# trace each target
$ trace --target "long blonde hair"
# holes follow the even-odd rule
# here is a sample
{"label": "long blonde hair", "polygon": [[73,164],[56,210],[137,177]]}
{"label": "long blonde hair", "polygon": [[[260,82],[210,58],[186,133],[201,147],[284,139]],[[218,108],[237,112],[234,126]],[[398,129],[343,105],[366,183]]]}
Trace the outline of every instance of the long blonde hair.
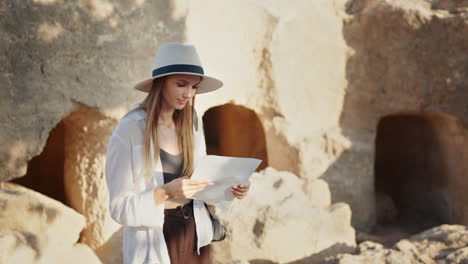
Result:
{"label": "long blonde hair", "polygon": [[[152,174],[153,173],[149,173],[150,167],[150,159],[153,159],[154,169],[157,163],[160,149],[158,139],[158,122],[163,98],[162,93],[165,83],[166,77],[164,76],[153,80],[152,87],[149,93],[140,105],[146,112],[146,125],[144,137],[144,148],[145,158],[144,173],[145,181],[149,180]],[[194,168],[194,143],[193,124],[195,97],[194,95],[192,98],[184,108],[180,110],[175,110],[173,117],[176,127],[178,138],[178,143],[179,147],[182,151],[183,163],[182,176],[191,176]],[[151,149],[150,140],[152,137],[155,157],[151,157],[150,147]]]}

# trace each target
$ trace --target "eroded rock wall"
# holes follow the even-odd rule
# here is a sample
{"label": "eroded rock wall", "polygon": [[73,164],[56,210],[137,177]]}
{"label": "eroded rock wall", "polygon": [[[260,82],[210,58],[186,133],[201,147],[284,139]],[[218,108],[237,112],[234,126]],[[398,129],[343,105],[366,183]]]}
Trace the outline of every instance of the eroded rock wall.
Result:
{"label": "eroded rock wall", "polygon": [[64,164],[64,189],[71,207],[86,217],[86,228],[82,231],[80,241],[88,245],[94,250],[102,247],[112,235],[120,226],[111,219],[108,207],[109,199],[107,186],[104,173],[105,155],[107,150],[108,138],[116,124],[116,120],[108,118],[88,107],[80,107],[69,115],[63,121],[65,129],[64,142],[65,151]]}
{"label": "eroded rock wall", "polygon": [[1,1],[0,6],[0,66],[0,89],[2,121],[0,125],[1,161],[0,180],[8,180],[23,176],[26,172],[27,161],[40,153],[45,144],[51,129],[64,117],[82,104],[115,118],[122,116],[127,109],[136,102],[142,95],[129,89],[133,84],[150,75],[155,51],[159,44],[168,41],[184,41],[185,17],[175,17],[169,1],[112,1],[94,0],[90,1],[38,0],[27,1]]}
{"label": "eroded rock wall", "polygon": [[[173,6],[161,1],[112,2],[96,1],[75,2],[62,5],[62,1],[39,1],[24,3],[3,3],[2,36],[5,40],[4,66],[5,92],[9,101],[2,105],[6,118],[4,134],[0,137],[7,143],[3,155],[8,165],[0,174],[4,181],[23,175],[27,161],[41,152],[50,131],[61,119],[70,114],[64,121],[64,187],[69,204],[87,217],[87,225],[80,239],[95,249],[106,262],[120,261],[119,257],[108,257],[109,251],[121,252],[121,231],[109,234],[104,211],[106,199],[102,185],[103,143],[113,127],[112,123],[89,112],[95,111],[117,119],[145,94],[130,89],[134,83],[149,76],[156,48],[163,42],[176,41],[196,44],[207,73],[221,78],[226,85],[214,94],[197,97],[197,110],[201,117],[209,108],[228,103],[239,105],[254,113],[251,118],[261,121],[259,133],[266,136],[261,152],[272,168],[294,172],[288,176],[305,183],[297,195],[311,207],[309,218],[315,215],[326,222],[340,221],[339,226],[345,233],[333,235],[333,239],[325,240],[312,234],[320,223],[303,219],[304,226],[311,234],[305,241],[322,241],[317,246],[294,249],[291,254],[273,259],[291,259],[305,257],[336,243],[354,244],[354,231],[349,224],[352,212],[344,205],[327,209],[332,202],[325,182],[306,180],[317,178],[348,143],[340,134],[337,124],[341,102],[334,99],[341,97],[344,80],[344,42],[341,36],[341,19],[336,15],[333,3],[326,1],[300,1],[288,6],[278,1],[260,3],[255,1],[238,2],[218,1],[193,2],[175,1]],[[268,231],[279,223],[267,212],[263,216],[272,220],[265,223],[265,231],[261,234],[252,234],[257,246],[265,245],[265,249],[258,257],[267,258],[281,232]],[[332,29],[316,41],[314,36],[323,26]],[[233,254],[232,259],[246,250],[242,247],[219,254]],[[16,28],[13,23],[20,19],[34,26]],[[310,47],[302,46],[304,35],[310,41]],[[14,104],[23,106],[20,112],[12,110]],[[257,221],[253,215],[244,219],[249,223]],[[325,65],[317,67],[316,61],[330,61]],[[209,10],[229,10],[235,12],[214,12]],[[18,70],[18,66],[25,66],[22,72]],[[323,195],[317,195],[317,190],[323,191]],[[249,258],[257,257],[252,253]]]}
{"label": "eroded rock wall", "polygon": [[0,182],[0,204],[1,208],[0,221],[0,259],[0,263],[32,263],[36,264],[55,263],[88,263],[97,264],[101,262],[95,254],[86,244],[78,243],[79,235],[86,223],[85,218],[80,214],[59,202],[39,193],[12,183]]}
{"label": "eroded rock wall", "polygon": [[[342,35],[342,20],[340,16],[345,7],[336,1],[280,1],[205,1],[198,3],[187,1],[177,1],[176,10],[186,15],[186,37],[189,42],[196,43],[208,71],[224,80],[225,86],[217,92],[197,97],[198,108],[203,112],[214,105],[229,103],[239,104],[255,111],[259,116],[265,131],[269,166],[281,170],[288,170],[303,178],[318,178],[350,143],[341,136],[338,124],[346,83],[345,74],[346,52],[347,48]],[[220,10],[214,13],[210,10]]]}
{"label": "eroded rock wall", "polygon": [[[244,107],[256,113],[265,136],[265,148],[260,149],[272,169],[292,172],[305,186],[300,196],[315,214],[333,222],[333,212],[321,208],[340,202],[349,203],[352,215],[344,204],[337,207],[346,221],[339,224],[346,232],[322,245],[299,249],[286,256],[274,256],[274,260],[285,261],[315,253],[338,241],[351,241],[350,227],[345,223],[350,216],[354,226],[363,229],[369,228],[375,223],[374,180],[373,172],[375,140],[379,119],[392,114],[438,112],[451,116],[464,126],[468,119],[466,100],[468,96],[468,31],[465,1],[379,0],[251,1],[124,1],[92,1],[39,0],[23,2],[5,1],[0,3],[0,62],[1,103],[0,156],[0,180],[5,181],[25,175],[28,161],[42,151],[51,130],[63,118],[83,105],[116,120],[145,95],[131,89],[133,84],[149,76],[157,47],[168,40],[195,44],[201,56],[206,73],[221,78],[225,85],[221,90],[197,97],[197,111],[202,116],[208,109],[228,103]],[[89,152],[71,148],[68,159],[67,185],[81,188],[73,203],[79,211],[90,200],[104,191],[88,177],[101,175],[100,167],[104,155],[102,147]],[[89,222],[98,221],[87,230],[99,230],[95,238],[86,238],[95,248],[107,235],[101,236],[102,215],[92,212],[85,217]],[[223,253],[231,256],[243,254],[242,246],[234,244]],[[91,124],[91,129],[104,137],[113,128]],[[271,234],[271,241],[250,237],[252,241],[271,243],[279,235],[267,229],[262,235]],[[86,131],[63,137],[74,143],[86,136]],[[463,189],[452,190],[459,204],[464,204]],[[96,250],[120,249],[114,244],[106,243]],[[122,233],[115,232],[109,240],[118,243]],[[266,247],[257,257],[265,258],[272,251]],[[258,219],[243,219],[250,225]],[[311,234],[306,242],[319,238]],[[455,173],[460,181],[463,173]],[[98,200],[97,208],[104,208]],[[306,227],[311,233],[315,227]],[[265,214],[268,219],[276,217]]]}
{"label": "eroded rock wall", "polygon": [[467,238],[467,227],[462,225],[441,225],[412,236],[406,239],[403,239],[391,247],[385,247],[380,244],[368,241],[360,244],[357,249],[353,254],[340,254],[326,261],[320,262],[320,264],[385,264],[416,263],[433,264],[431,263],[450,264],[460,264],[465,263],[468,257]]}
{"label": "eroded rock wall", "polygon": [[346,78],[348,82],[339,122],[344,136],[353,143],[322,177],[329,183],[334,201],[348,201],[353,211],[353,223],[360,228],[368,226],[374,193],[374,148],[377,125],[381,118],[393,114],[437,112],[449,115],[465,124],[468,120],[468,109],[465,104],[468,97],[468,33],[467,12],[452,13],[442,9],[432,9],[428,1],[416,0],[408,1],[386,0],[348,1],[346,5],[347,15],[343,29],[344,38],[351,51],[346,63]]}
{"label": "eroded rock wall", "polygon": [[[226,241],[214,244],[214,262],[219,264],[231,261],[262,261],[276,263],[287,263],[295,261],[305,263],[312,260],[318,252],[327,251],[322,257],[330,256],[345,252],[352,252],[355,245],[355,231],[349,224],[351,220],[351,211],[348,205],[343,203],[332,204],[326,199],[330,194],[327,184],[319,179],[304,180],[289,172],[278,171],[269,167],[258,173],[254,173],[251,178],[251,192],[242,200],[234,201],[228,213],[219,216],[228,229],[228,235]],[[313,198],[306,195],[305,188],[313,194]],[[321,201],[319,197],[325,198]]]}

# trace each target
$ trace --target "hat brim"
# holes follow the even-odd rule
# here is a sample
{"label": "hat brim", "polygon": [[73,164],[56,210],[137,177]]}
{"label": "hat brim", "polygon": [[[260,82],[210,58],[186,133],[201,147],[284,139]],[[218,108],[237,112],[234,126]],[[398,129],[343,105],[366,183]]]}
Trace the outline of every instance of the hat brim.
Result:
{"label": "hat brim", "polygon": [[169,73],[161,74],[150,78],[145,80],[138,83],[134,86],[134,89],[145,92],[149,93],[150,89],[151,89],[153,80],[157,78],[169,75],[176,74],[187,74],[191,75],[202,76],[203,80],[198,84],[198,86],[196,94],[198,94],[210,92],[218,89],[222,87],[223,86],[223,82],[213,77],[201,74],[199,74],[191,72],[171,72]]}

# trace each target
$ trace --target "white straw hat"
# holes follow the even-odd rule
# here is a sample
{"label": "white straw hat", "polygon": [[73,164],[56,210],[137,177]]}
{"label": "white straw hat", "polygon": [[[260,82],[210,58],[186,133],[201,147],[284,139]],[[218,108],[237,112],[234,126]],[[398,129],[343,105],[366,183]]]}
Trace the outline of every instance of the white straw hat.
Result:
{"label": "white straw hat", "polygon": [[197,52],[193,45],[171,42],[160,45],[155,58],[155,62],[152,73],[152,77],[139,83],[134,86],[135,89],[145,92],[149,92],[152,86],[152,81],[156,78],[173,74],[188,74],[200,76],[203,76],[203,80],[198,84],[197,94],[209,92],[218,89],[223,85],[222,81],[204,74],[204,71]]}

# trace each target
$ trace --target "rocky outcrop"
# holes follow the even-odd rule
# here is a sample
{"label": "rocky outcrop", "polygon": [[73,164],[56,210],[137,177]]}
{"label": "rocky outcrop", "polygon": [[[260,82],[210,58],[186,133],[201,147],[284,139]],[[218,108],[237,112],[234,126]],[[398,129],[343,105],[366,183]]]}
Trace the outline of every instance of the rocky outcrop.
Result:
{"label": "rocky outcrop", "polygon": [[89,108],[81,107],[68,116],[63,120],[65,129],[64,138],[65,153],[64,170],[64,187],[67,199],[71,207],[86,217],[86,226],[81,235],[81,242],[89,246],[94,250],[102,246],[120,226],[116,222],[111,219],[108,207],[109,199],[107,185],[105,181],[104,174],[105,155],[107,149],[108,139],[117,121],[106,117]]}
{"label": "rocky outcrop", "polygon": [[425,0],[432,4],[432,8],[439,9],[444,9],[450,11],[451,13],[455,13],[464,12],[468,11],[468,1],[466,0]]}
{"label": "rocky outcrop", "polygon": [[[342,203],[330,204],[328,187],[325,182],[318,180],[305,181],[288,172],[280,172],[270,167],[251,176],[251,188],[248,195],[243,200],[235,200],[227,213],[220,216],[222,220],[227,226],[229,233],[227,240],[215,245],[215,262],[221,264],[230,261],[239,261],[259,259],[276,263],[284,263],[310,257],[315,254],[336,245],[347,245],[347,250],[355,245],[355,236],[354,229],[350,226],[351,212],[349,206]],[[334,252],[331,251],[327,253],[332,255],[343,251],[343,246]],[[307,189],[310,196],[305,193]]]}
{"label": "rocky outcrop", "polygon": [[[273,248],[273,240],[287,247],[278,232],[289,232],[280,225],[286,216],[255,200],[256,211],[246,211],[250,216],[231,230],[252,230],[245,233],[249,246],[259,250],[246,253],[249,260],[263,258],[278,261],[290,261],[326,251],[331,245],[352,240],[347,222],[350,215],[354,227],[368,230],[375,222],[377,211],[386,219],[397,218],[401,200],[417,201],[416,205],[434,205],[443,219],[467,224],[467,142],[468,52],[467,0],[366,0],[232,1],[207,0],[202,3],[191,1],[100,1],[0,1],[0,99],[1,126],[0,133],[0,180],[5,181],[24,176],[28,168],[32,179],[64,184],[55,188],[68,205],[85,215],[87,227],[83,233],[83,241],[99,252],[120,250],[121,232],[109,221],[105,211],[106,195],[101,181],[105,142],[117,119],[145,95],[131,89],[132,85],[150,75],[154,55],[161,42],[174,41],[196,44],[207,73],[224,80],[224,87],[213,93],[197,96],[196,107],[201,116],[213,108],[224,121],[234,133],[223,133],[222,141],[234,143],[237,135],[249,130],[241,139],[250,146],[238,149],[239,144],[228,144],[227,148],[238,156],[261,155],[266,162],[262,167],[294,173],[286,176],[288,184],[304,186],[302,193],[290,193],[258,179],[273,195],[280,191],[283,201],[270,197],[276,206],[297,217],[308,235],[301,241],[312,246],[292,250],[281,257]],[[385,208],[375,209],[375,183],[380,182],[374,168],[383,161],[388,178],[406,179],[415,174],[408,186],[430,186],[430,197],[415,194],[399,200],[392,196]],[[404,163],[417,166],[402,167],[400,160],[393,160],[398,166],[377,154],[376,145],[382,138],[382,131],[394,136],[381,147],[400,147],[396,153],[418,158],[418,162]],[[60,153],[28,165],[29,161],[43,150],[51,131],[57,125],[66,130],[55,142],[67,142],[65,147],[59,146]],[[248,249],[232,241],[218,245],[229,258]],[[84,120],[76,119],[71,123],[60,122],[80,107],[96,111]],[[47,175],[47,168],[40,166],[43,160],[57,162],[53,177],[35,177],[33,167],[39,167],[38,172]],[[317,222],[305,220],[316,218],[344,229],[323,229],[329,239],[311,231],[317,229]],[[404,125],[385,126],[386,117],[410,116]],[[299,200],[312,209],[306,212],[290,201]],[[412,141],[409,131],[417,135],[419,147],[408,147]],[[424,121],[427,127],[438,127],[420,137]],[[284,174],[270,169],[258,175]],[[299,232],[291,222],[285,223],[293,232]],[[234,211],[241,216],[242,200]],[[223,129],[212,130],[214,139]],[[405,151],[416,149],[417,155]],[[342,202],[349,204],[353,214]],[[391,153],[385,148],[381,153]]]}
{"label": "rocky outcrop", "polygon": [[400,264],[404,263],[411,264],[465,264],[468,260],[468,227],[459,225],[441,225],[405,239],[401,240],[390,247],[386,247],[376,242],[368,241],[359,244],[352,253],[345,253],[330,257],[325,257],[309,261],[277,262],[265,260],[237,260],[229,262],[223,262],[230,264],[258,264],[262,263],[275,264],[280,263],[295,264],[304,263],[327,264]]}
{"label": "rocky outcrop", "polygon": [[36,192],[17,185],[5,182],[0,182],[0,217],[1,221],[0,228],[0,263],[29,263],[33,264],[58,263],[101,263],[92,250],[84,244],[77,243],[81,231],[85,226],[85,218],[73,210],[56,201]]}
{"label": "rocky outcrop", "polygon": [[184,41],[184,17],[175,17],[170,2],[164,1],[103,1],[99,0],[81,1],[51,1],[39,0],[26,2],[6,1],[0,2],[0,67],[1,99],[0,109],[1,117],[0,142],[2,146],[0,153],[0,180],[4,181],[23,176],[26,172],[27,162],[42,151],[51,130],[62,119],[78,107],[85,105],[114,118],[121,117],[125,111],[141,97],[140,93],[132,91],[130,87],[140,80],[150,76],[154,53],[159,44],[168,41]]}
{"label": "rocky outcrop", "polygon": [[[262,259],[270,261],[283,263],[300,259],[317,259],[352,250],[355,245],[355,232],[351,225],[351,212],[349,206],[343,203],[331,204],[330,194],[327,183],[318,179],[302,180],[292,173],[278,171],[268,166],[265,170],[253,174],[251,178],[251,189],[246,197],[241,200],[234,199],[229,211],[223,214],[218,213],[221,220],[227,227],[229,231],[228,238],[224,241],[213,244],[214,250],[214,262],[220,264],[229,263],[229,261],[245,261],[255,259]],[[119,229],[103,244],[95,250],[103,263],[117,263],[122,261],[121,254],[115,254],[122,251],[122,233]],[[98,223],[105,224],[105,220]],[[278,247],[284,250],[278,251]]]}
{"label": "rocky outcrop", "polygon": [[440,264],[462,264],[468,262],[468,227],[459,225],[441,225],[405,239],[401,240],[390,248],[386,248],[380,244],[368,241],[361,243],[357,248],[357,252],[353,254],[342,254],[321,263],[334,264],[399,264],[403,263]]}
{"label": "rocky outcrop", "polygon": [[[346,3],[346,11],[344,15],[343,36],[348,47],[346,66],[346,77],[347,83],[340,120],[341,133],[353,143],[324,174],[322,178],[329,183],[334,201],[345,201],[350,204],[353,212],[353,224],[360,229],[370,226],[371,221],[367,221],[376,216],[369,212],[374,212],[375,178],[380,176],[374,170],[376,163],[388,161],[377,157],[376,141],[379,131],[378,125],[387,116],[400,116],[421,117],[421,122],[429,115],[433,113],[445,115],[447,122],[451,121],[462,130],[467,130],[468,112],[465,101],[468,96],[468,27],[466,20],[468,12],[458,12],[452,13],[443,9],[433,9],[430,2],[461,4],[464,1],[384,0],[353,0]],[[448,131],[421,144],[439,153],[437,146],[453,150],[451,154],[442,154],[434,166],[442,166],[454,156],[466,158],[466,148],[463,143],[449,144],[437,139],[453,132]],[[440,173],[445,176],[449,174],[452,179],[466,178],[468,171],[463,165],[455,172],[449,169],[451,165]],[[408,126],[401,126],[392,131],[387,131],[395,135],[411,135],[412,127],[417,125],[419,121],[415,120]],[[415,162],[412,167],[394,172],[411,179],[411,169],[423,173],[424,167]],[[391,145],[406,150],[413,149],[414,145],[399,140],[400,136],[394,136]],[[460,141],[466,142],[466,133],[461,132]],[[451,211],[460,213],[468,211],[464,208]],[[463,194],[467,191],[451,191],[452,194]],[[466,203],[466,198],[457,198],[456,200]],[[387,162],[389,170],[393,166],[391,162]],[[464,217],[456,217],[456,224]],[[419,149],[418,154],[429,153]],[[442,202],[443,195],[439,195],[438,201]],[[417,132],[414,138],[424,134]],[[463,184],[457,184],[462,188],[468,188]],[[415,157],[408,152],[409,157]],[[466,160],[458,163],[465,164]]]}

